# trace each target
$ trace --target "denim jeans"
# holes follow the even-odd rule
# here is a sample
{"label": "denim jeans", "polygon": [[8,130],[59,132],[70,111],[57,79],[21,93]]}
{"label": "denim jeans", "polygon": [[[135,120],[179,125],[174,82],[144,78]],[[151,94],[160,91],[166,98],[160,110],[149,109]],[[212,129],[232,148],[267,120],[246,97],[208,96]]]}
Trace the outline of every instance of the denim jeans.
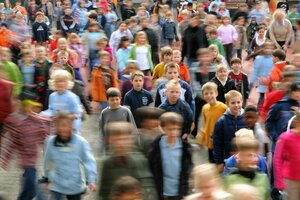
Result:
{"label": "denim jeans", "polygon": [[52,200],[63,200],[65,196],[68,200],[81,200],[81,197],[82,193],[74,195],[67,195],[63,194],[53,191],[52,192]]}
{"label": "denim jeans", "polygon": [[36,169],[34,168],[24,168],[24,173],[23,173],[21,189],[18,197],[17,200],[32,200],[36,195]]}

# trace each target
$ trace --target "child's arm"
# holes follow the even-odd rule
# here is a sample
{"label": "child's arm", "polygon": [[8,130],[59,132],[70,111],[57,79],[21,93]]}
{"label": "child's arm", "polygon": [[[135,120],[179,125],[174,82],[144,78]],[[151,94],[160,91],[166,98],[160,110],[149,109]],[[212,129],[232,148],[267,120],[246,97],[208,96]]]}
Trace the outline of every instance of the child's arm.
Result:
{"label": "child's arm", "polygon": [[274,168],[275,188],[280,189],[278,190],[283,190],[285,187],[283,175],[284,156],[284,151],[285,135],[281,135],[281,136],[276,144],[275,152],[274,157],[274,162],[273,160]]}
{"label": "child's arm", "polygon": [[214,159],[217,165],[224,165],[224,136],[223,123],[222,119],[223,118],[219,119],[215,125],[213,136],[213,153]]}
{"label": "child's arm", "polygon": [[50,151],[51,145],[54,146],[53,142],[56,136],[51,136],[46,140],[45,144],[44,153],[44,163],[43,168],[44,174],[43,176],[45,177],[46,181],[47,182],[52,180],[47,180],[50,178],[49,175],[49,171],[50,171],[49,167],[50,163],[51,165],[52,159]]}
{"label": "child's arm", "polygon": [[179,41],[178,34],[177,33],[176,24],[174,22],[174,31],[173,29],[174,33],[176,42],[177,41]]}
{"label": "child's arm", "polygon": [[155,102],[154,105],[155,107],[159,107],[161,104],[162,103],[161,100],[160,91],[159,93],[160,88],[158,86],[155,98]]}
{"label": "child's arm", "polygon": [[273,105],[268,113],[265,125],[265,127],[269,135],[273,140],[274,141],[276,141],[277,137],[276,129],[275,131],[274,129],[275,127],[274,126],[276,122],[278,122],[279,119],[277,118],[279,117],[278,112],[280,112],[277,105],[275,105],[277,104]]}

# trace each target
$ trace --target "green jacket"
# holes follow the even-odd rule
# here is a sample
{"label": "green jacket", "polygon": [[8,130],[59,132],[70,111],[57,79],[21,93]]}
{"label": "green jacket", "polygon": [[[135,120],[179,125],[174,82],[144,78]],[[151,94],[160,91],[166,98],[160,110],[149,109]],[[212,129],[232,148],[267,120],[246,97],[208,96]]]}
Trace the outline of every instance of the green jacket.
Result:
{"label": "green jacket", "polygon": [[219,50],[219,52],[220,54],[225,57],[225,51],[223,45],[219,39],[215,39],[215,40],[208,39],[208,41],[209,45],[213,44],[217,46]]}
{"label": "green jacket", "polygon": [[[136,48],[137,48],[136,44],[133,44],[131,47],[131,49],[129,55],[129,60],[136,60]],[[151,46],[149,45],[147,45],[148,49],[148,61],[150,66],[150,70],[153,71],[154,67],[152,59],[151,50]]]}
{"label": "green jacket", "polygon": [[15,83],[15,85],[13,89],[13,94],[16,96],[18,96],[21,92],[23,85],[23,78],[21,73],[19,69],[13,62],[9,61],[4,61],[3,64],[5,75],[6,75],[8,80],[14,83]]}
{"label": "green jacket", "polygon": [[99,175],[100,184],[99,195],[100,200],[110,200],[110,195],[112,186],[115,181],[124,176],[130,176],[137,179],[141,184],[143,188],[144,200],[153,200],[158,199],[157,194],[154,183],[153,176],[148,166],[148,161],[142,153],[138,152],[131,152],[122,157],[122,158],[111,155],[104,159],[101,173]]}
{"label": "green jacket", "polygon": [[253,180],[251,180],[239,174],[232,174],[225,176],[223,180],[224,182],[224,186],[226,190],[231,186],[237,184],[247,184],[253,186],[257,191],[260,196],[260,199],[265,200],[269,200],[270,196],[270,190],[268,178],[266,174],[258,173],[257,172]]}

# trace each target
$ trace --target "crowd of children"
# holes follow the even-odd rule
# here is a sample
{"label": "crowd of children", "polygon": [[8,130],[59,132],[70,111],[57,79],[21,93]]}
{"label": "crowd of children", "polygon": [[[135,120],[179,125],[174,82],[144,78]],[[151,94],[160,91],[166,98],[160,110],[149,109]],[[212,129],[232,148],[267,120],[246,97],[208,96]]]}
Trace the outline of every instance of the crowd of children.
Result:
{"label": "crowd of children", "polygon": [[[300,128],[300,22],[299,3],[293,5],[285,0],[279,0],[275,10],[273,1],[249,1],[239,4],[236,11],[232,10],[222,0],[205,0],[197,3],[181,1],[143,1],[138,5],[131,0],[115,1],[110,0],[82,1],[57,0],[25,1],[16,0],[14,7],[7,0],[0,4],[0,167],[6,170],[11,159],[16,157],[23,173],[18,200],[47,199],[36,185],[38,177],[36,171],[39,151],[43,151],[43,181],[53,200],[82,200],[86,190],[97,191],[97,199],[108,200],[142,199],[151,200],[209,200],[224,199],[274,200],[281,199],[298,200],[300,196],[300,176],[297,171]],[[98,115],[99,136],[100,154],[105,156],[100,163],[96,162],[88,142],[81,133],[86,115]],[[196,166],[194,157],[208,156],[207,163]],[[201,148],[205,153],[199,154],[192,149]]]}

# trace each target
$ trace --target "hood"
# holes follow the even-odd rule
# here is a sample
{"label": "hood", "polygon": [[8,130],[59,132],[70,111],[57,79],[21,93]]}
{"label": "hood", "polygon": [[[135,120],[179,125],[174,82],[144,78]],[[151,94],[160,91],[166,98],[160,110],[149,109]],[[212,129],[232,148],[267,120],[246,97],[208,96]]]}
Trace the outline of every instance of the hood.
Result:
{"label": "hood", "polygon": [[[226,116],[230,117],[231,118],[235,118],[231,113],[230,109],[228,107],[226,111],[224,114]],[[244,109],[242,108],[239,116],[236,117],[238,118],[242,117],[242,116],[244,113]]]}

